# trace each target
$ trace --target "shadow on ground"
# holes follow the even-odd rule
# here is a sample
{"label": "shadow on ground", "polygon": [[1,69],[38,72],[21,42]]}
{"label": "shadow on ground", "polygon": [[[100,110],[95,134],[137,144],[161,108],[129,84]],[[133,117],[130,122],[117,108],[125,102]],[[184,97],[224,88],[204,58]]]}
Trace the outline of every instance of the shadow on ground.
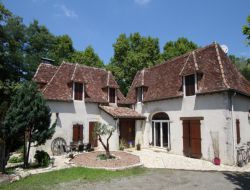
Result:
{"label": "shadow on ground", "polygon": [[250,173],[233,173],[226,172],[222,173],[224,174],[226,179],[228,180],[232,183],[238,186],[238,187],[234,189],[237,190],[249,190],[250,188]]}

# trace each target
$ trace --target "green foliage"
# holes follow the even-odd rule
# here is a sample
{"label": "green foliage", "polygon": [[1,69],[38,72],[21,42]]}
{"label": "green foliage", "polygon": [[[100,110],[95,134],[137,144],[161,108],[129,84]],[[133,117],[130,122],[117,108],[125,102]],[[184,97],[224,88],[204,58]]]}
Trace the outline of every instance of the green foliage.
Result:
{"label": "green foliage", "polygon": [[19,156],[14,156],[10,157],[9,161],[7,162],[12,163],[19,163],[23,162],[24,158],[23,159],[23,155]]}
{"label": "green foliage", "polygon": [[95,52],[93,48],[90,46],[89,46],[83,51],[75,51],[72,55],[70,59],[71,62],[76,63],[82,64],[85,65],[99,68],[103,68],[104,67],[104,63],[103,62],[100,58]]}
{"label": "green foliage", "polygon": [[126,143],[125,139],[121,139],[119,145],[119,150],[123,150],[122,151],[127,147],[128,147],[127,143]]}
{"label": "green foliage", "polygon": [[240,58],[233,55],[229,55],[229,57],[231,60],[233,64],[235,64],[238,69],[245,78],[250,81],[250,59],[249,59],[242,57]]}
{"label": "green foliage", "polygon": [[96,135],[96,136],[100,135],[101,136],[105,135],[109,135],[109,134],[114,132],[115,131],[115,127],[113,126],[111,126],[104,124],[96,122],[95,125],[94,129],[94,133],[92,133]]}
{"label": "green foliage", "polygon": [[106,154],[100,154],[96,156],[98,157],[98,159],[102,160],[115,159],[115,156],[112,156],[112,155],[108,157],[107,156]]}
{"label": "green foliage", "polygon": [[25,150],[26,146],[24,146],[24,152],[25,164],[27,167],[29,154],[31,143],[35,146],[41,145],[45,143],[47,139],[51,139],[55,131],[56,122],[50,128],[50,121],[51,115],[50,110],[45,101],[41,93],[37,89],[36,84],[29,82],[25,82],[22,87],[18,90],[16,95],[15,95],[8,111],[7,112],[4,123],[4,133],[8,136],[13,137],[18,136],[18,137],[22,136],[24,144],[26,144],[26,139],[28,143],[28,147],[27,151]]}
{"label": "green foliage", "polygon": [[50,157],[48,153],[42,150],[41,151],[37,150],[34,157],[36,161],[40,167],[45,167],[49,166],[50,162]]}
{"label": "green foliage", "polygon": [[147,37],[142,36],[138,33],[133,33],[128,38],[125,34],[121,34],[113,45],[114,49],[114,56],[111,60],[110,64],[107,67],[108,70],[112,71],[117,81],[120,86],[121,91],[126,95],[137,71],[155,65],[161,61],[159,43],[157,38]]}
{"label": "green foliage", "polygon": [[182,38],[178,38],[177,41],[171,41],[167,42],[164,46],[164,50],[162,54],[163,59],[165,60],[169,60],[175,57],[179,56],[196,49],[198,48],[197,44],[196,44],[193,42],[188,40],[188,39],[181,37]]}
{"label": "green foliage", "polygon": [[242,31],[243,33],[246,37],[246,42],[249,46],[250,42],[250,14],[247,18],[247,24],[243,26]]}

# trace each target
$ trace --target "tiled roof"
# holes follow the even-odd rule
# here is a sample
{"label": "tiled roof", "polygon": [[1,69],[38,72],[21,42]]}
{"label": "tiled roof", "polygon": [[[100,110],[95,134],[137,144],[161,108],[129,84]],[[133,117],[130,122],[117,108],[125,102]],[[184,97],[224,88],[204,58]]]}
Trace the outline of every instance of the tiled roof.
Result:
{"label": "tiled roof", "polygon": [[127,96],[127,103],[136,103],[136,87],[145,86],[147,91],[144,95],[144,102],[159,100],[183,96],[182,85],[182,76],[197,73],[199,73],[198,82],[198,93],[205,93],[216,92],[226,90],[234,90],[250,96],[250,82],[245,79],[231,62],[227,55],[223,51],[218,44],[214,43],[203,48],[200,48],[194,51],[178,57],[159,65],[137,72]]}
{"label": "tiled roof", "polygon": [[63,62],[60,66],[56,67],[48,64],[40,64],[36,73],[33,79],[38,83],[45,83],[46,85],[41,89],[46,99],[50,100],[67,101],[72,101],[72,94],[73,82],[79,82],[84,83],[86,94],[87,94],[85,100],[87,102],[107,103],[108,98],[107,97],[107,87],[117,88],[118,104],[123,104],[125,98],[118,88],[119,87],[113,77],[111,73],[103,69],[85,66],[83,65],[68,63]]}
{"label": "tiled roof", "polygon": [[115,118],[126,118],[141,119],[145,119],[146,117],[140,114],[134,110],[130,108],[125,107],[121,107],[105,106],[99,106],[101,109],[110,115]]}

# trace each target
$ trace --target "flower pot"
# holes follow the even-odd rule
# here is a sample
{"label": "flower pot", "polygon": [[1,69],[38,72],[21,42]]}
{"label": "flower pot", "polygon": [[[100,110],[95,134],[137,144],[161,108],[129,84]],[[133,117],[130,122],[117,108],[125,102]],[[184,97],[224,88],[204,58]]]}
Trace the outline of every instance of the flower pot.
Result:
{"label": "flower pot", "polygon": [[142,150],[141,149],[141,145],[139,144],[136,145],[138,151]]}
{"label": "flower pot", "polygon": [[220,165],[221,161],[220,158],[216,158],[218,157],[214,158],[214,164],[216,165]]}

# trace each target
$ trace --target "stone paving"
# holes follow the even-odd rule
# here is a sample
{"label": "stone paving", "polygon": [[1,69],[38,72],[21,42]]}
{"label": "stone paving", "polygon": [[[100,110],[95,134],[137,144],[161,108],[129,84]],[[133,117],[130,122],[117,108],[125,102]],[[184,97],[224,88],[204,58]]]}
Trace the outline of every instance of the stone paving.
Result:
{"label": "stone paving", "polygon": [[162,150],[158,150],[153,148],[150,148],[146,149],[142,149],[141,151],[137,151],[133,149],[127,150],[129,152],[140,157],[141,161],[145,167],[150,168],[157,168],[178,169],[189,170],[210,171],[223,171],[242,172],[250,172],[250,164],[247,165],[243,167],[230,166],[221,164],[220,166],[216,166],[211,162],[199,159],[188,158],[180,155],[176,155],[168,153]]}

